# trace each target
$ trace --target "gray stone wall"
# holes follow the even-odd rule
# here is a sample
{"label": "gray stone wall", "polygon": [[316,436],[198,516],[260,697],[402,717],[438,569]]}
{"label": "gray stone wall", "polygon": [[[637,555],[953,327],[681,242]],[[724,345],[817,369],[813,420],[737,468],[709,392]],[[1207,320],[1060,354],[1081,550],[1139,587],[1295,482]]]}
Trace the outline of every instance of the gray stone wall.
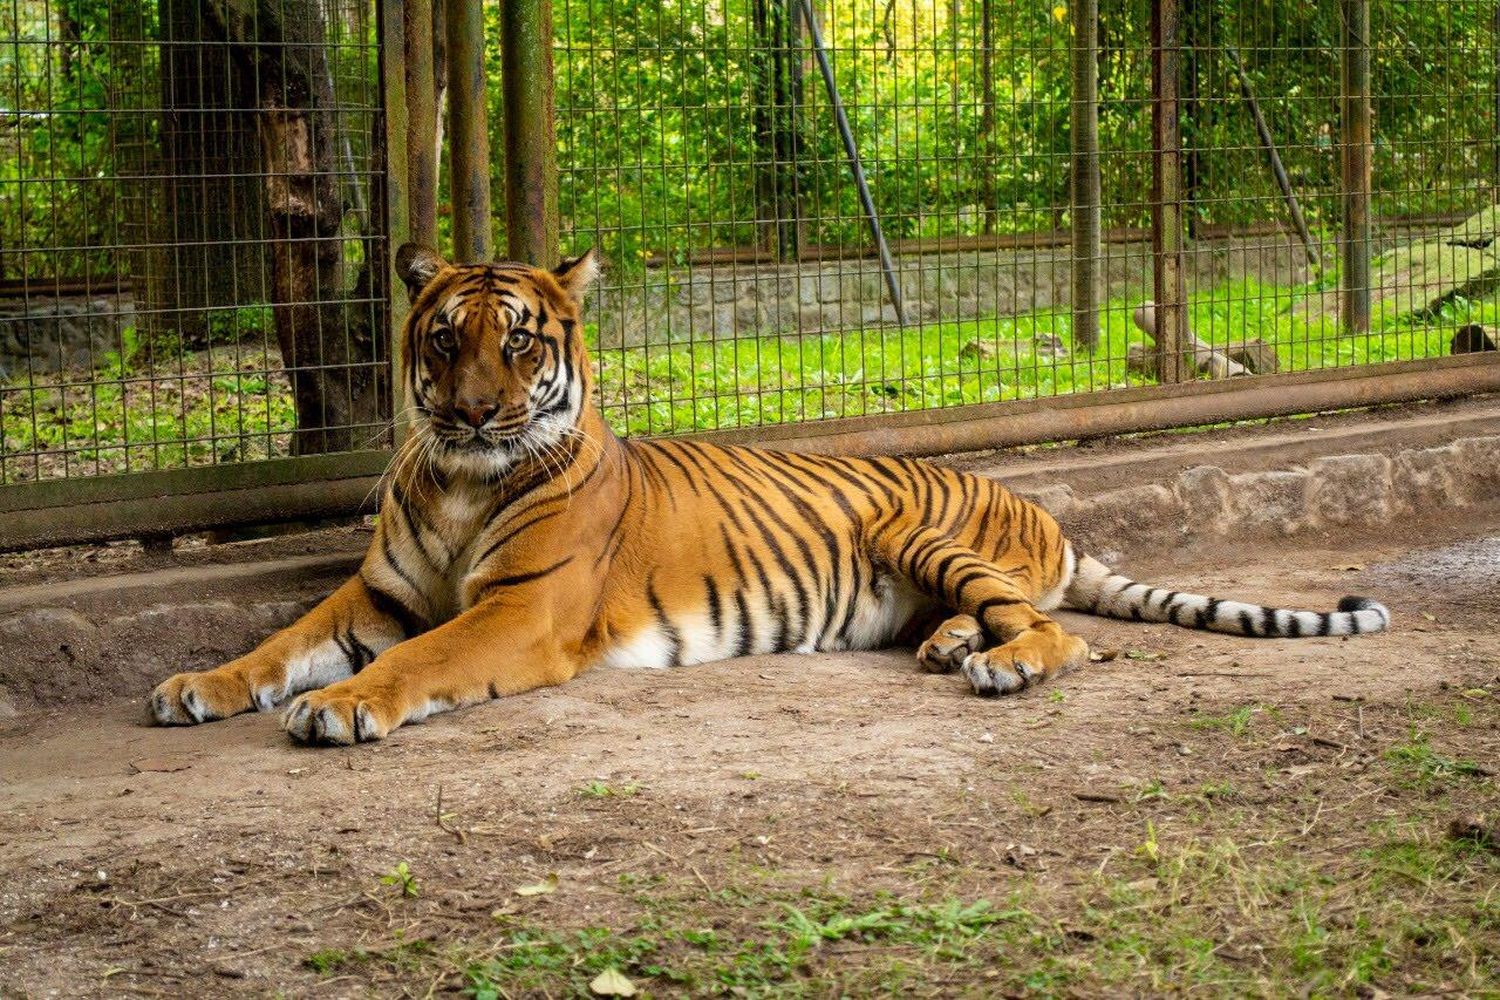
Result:
{"label": "gray stone wall", "polygon": [[0,381],[31,373],[53,373],[66,368],[90,368],[101,363],[106,352],[120,350],[123,331],[136,325],[137,316],[133,298],[129,295],[83,297],[49,297],[33,296],[26,300],[0,300]]}
{"label": "gray stone wall", "polygon": [[[876,259],[858,259],[786,265],[725,265],[649,270],[642,281],[604,287],[592,306],[602,348],[631,347],[777,333],[815,333],[854,330],[896,321]],[[907,319],[928,321],[1016,315],[1070,303],[1070,249],[1063,248],[937,253],[897,259]],[[1226,281],[1250,277],[1278,285],[1301,284],[1309,277],[1303,249],[1282,235],[1197,242],[1189,247],[1186,258],[1189,289],[1200,291]],[[1102,264],[1105,298],[1151,298],[1151,263],[1148,243],[1106,244]]]}

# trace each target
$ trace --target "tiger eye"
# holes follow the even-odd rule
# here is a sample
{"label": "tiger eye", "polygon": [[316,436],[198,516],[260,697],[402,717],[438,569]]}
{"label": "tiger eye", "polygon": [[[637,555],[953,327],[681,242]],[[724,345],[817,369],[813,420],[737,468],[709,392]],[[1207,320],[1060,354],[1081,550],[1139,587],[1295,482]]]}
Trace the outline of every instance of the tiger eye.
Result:
{"label": "tiger eye", "polygon": [[440,352],[449,353],[454,349],[456,342],[454,334],[451,329],[443,328],[436,331],[433,335],[433,344]]}
{"label": "tiger eye", "polygon": [[507,340],[507,346],[510,351],[518,353],[523,351],[532,344],[533,336],[529,332],[522,330],[518,330],[511,333]]}

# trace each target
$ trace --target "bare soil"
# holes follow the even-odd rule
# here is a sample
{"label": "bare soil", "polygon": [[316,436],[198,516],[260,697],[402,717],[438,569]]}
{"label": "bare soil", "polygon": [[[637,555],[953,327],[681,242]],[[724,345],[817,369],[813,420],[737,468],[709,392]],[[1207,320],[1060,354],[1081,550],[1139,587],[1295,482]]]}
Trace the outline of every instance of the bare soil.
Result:
{"label": "bare soil", "polygon": [[1382,598],[1396,613],[1391,633],[1355,639],[1249,640],[1065,614],[1066,624],[1115,657],[1015,698],[979,700],[956,677],[922,675],[908,652],[750,658],[666,672],[599,670],[560,687],[444,715],[353,750],[292,746],[271,716],[255,715],[185,730],[147,727],[141,697],[26,713],[0,727],[0,995],[416,996],[470,990],[481,996],[584,996],[612,968],[644,993],[1002,995],[1196,992],[1223,995],[1495,995],[1500,989],[1500,853],[1480,835],[1454,840],[1452,819],[1500,820],[1500,512],[1365,537],[1192,549],[1124,561],[1124,570],[1181,588],[1323,609],[1350,591]]}

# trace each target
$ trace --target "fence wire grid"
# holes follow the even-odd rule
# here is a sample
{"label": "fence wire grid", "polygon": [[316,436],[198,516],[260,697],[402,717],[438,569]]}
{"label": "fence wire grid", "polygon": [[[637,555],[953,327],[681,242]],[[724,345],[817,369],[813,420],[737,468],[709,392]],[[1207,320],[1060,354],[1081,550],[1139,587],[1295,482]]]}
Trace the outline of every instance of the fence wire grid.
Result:
{"label": "fence wire grid", "polygon": [[[600,245],[613,266],[593,313],[602,402],[613,425],[630,433],[665,434],[956,406],[1156,383],[1148,304],[1152,297],[1152,3],[1136,0],[1100,2],[1096,51],[1101,243],[1095,256],[1100,340],[1091,353],[1074,338],[1071,160],[1075,13],[1066,6],[978,0],[736,0],[623,5],[597,0],[558,0],[557,80],[564,246]],[[1374,5],[1369,35],[1373,144],[1371,324],[1348,330],[1342,300],[1342,54],[1346,33],[1342,5],[1193,0],[1176,5],[1186,311],[1201,374],[1304,370],[1446,354],[1457,327],[1494,320],[1489,243],[1495,232],[1497,51],[1495,5],[1449,0]],[[812,6],[900,279],[905,324],[888,294],[804,10]]]}
{"label": "fence wire grid", "polygon": [[[562,249],[598,246],[611,266],[588,315],[604,414],[622,434],[672,434],[1095,392],[1160,382],[1153,310],[1153,3],[1098,0],[1097,47],[1084,47],[1077,20],[1096,0],[1026,5],[994,0],[553,0]],[[0,484],[383,447],[389,417],[381,62],[375,7],[366,0],[0,0]],[[1445,355],[1459,329],[1495,323],[1500,52],[1495,4],[1458,0],[1290,5],[1261,0],[1156,0],[1175,12],[1183,285],[1193,378],[1340,367]],[[1367,321],[1349,311],[1346,241],[1350,39],[1367,42],[1371,119],[1370,259]],[[1073,171],[1079,64],[1096,74],[1100,243],[1075,250]],[[838,96],[893,258],[901,308],[891,296],[836,119]],[[1073,295],[1073,269],[1085,257],[1096,272],[1094,307]],[[490,58],[490,132],[503,124],[498,60]],[[499,51],[499,17],[486,7],[487,52]],[[824,82],[809,13],[818,26],[834,86]],[[1368,33],[1348,20],[1357,9],[1369,10]],[[1092,350],[1075,322],[1099,326]]]}
{"label": "fence wire grid", "polygon": [[372,5],[364,0],[158,0],[5,0],[0,12],[0,483],[237,462],[287,454],[358,447],[379,435],[390,412],[384,341],[383,232],[379,57]]}

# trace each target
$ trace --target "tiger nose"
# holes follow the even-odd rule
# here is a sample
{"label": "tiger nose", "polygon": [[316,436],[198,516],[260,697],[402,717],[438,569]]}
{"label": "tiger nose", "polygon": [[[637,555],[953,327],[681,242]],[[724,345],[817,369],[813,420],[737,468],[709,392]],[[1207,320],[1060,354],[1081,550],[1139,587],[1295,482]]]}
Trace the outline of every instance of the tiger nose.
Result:
{"label": "tiger nose", "polygon": [[498,404],[485,401],[462,400],[455,403],[454,408],[457,413],[467,424],[476,429],[483,427],[495,414],[499,408]]}

